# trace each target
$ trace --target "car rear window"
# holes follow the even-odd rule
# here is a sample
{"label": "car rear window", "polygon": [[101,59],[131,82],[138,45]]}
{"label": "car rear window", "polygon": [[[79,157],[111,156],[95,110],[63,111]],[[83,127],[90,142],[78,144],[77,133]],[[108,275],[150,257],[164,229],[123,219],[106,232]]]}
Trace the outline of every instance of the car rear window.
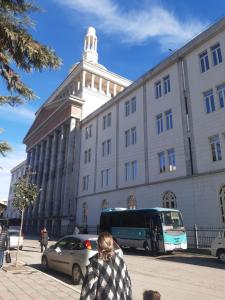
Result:
{"label": "car rear window", "polygon": [[19,232],[14,231],[16,232],[9,232],[9,235],[12,236],[17,236],[18,237],[19,236]]}

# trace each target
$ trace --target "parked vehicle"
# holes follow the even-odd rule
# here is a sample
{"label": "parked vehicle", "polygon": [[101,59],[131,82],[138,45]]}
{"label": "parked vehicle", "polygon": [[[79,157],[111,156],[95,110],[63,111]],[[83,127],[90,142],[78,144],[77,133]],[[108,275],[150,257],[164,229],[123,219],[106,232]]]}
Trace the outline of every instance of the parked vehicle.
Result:
{"label": "parked vehicle", "polygon": [[168,253],[177,250],[183,250],[187,249],[187,237],[181,214],[179,210],[164,208],[127,209],[123,208],[108,208],[101,213],[100,222],[100,232],[107,231],[111,233],[118,244],[123,247],[140,248],[144,248],[147,253],[153,252],[152,245],[153,245],[152,238],[153,230],[157,227],[157,233],[158,251],[162,253]]}
{"label": "parked vehicle", "polygon": [[[14,229],[10,229],[8,230],[9,236],[9,247],[10,249],[17,248],[18,244],[19,236],[19,232],[21,231]],[[23,238],[24,240],[23,234],[20,238],[19,247],[20,250],[22,250],[23,246]]]}
{"label": "parked vehicle", "polygon": [[[42,265],[45,269],[50,268],[69,275],[72,276],[72,280],[74,284],[79,284],[83,278],[86,272],[86,267],[89,263],[89,259],[97,253],[97,241],[98,237],[97,235],[83,234],[79,234],[77,235],[69,235],[62,238],[55,244],[51,246],[45,250],[42,256]],[[119,246],[114,242],[114,248],[122,257],[123,253]]]}
{"label": "parked vehicle", "polygon": [[211,248],[211,254],[216,257],[218,258],[218,260],[224,263],[225,263],[225,230],[221,231],[223,232],[219,232],[217,237],[212,241]]}

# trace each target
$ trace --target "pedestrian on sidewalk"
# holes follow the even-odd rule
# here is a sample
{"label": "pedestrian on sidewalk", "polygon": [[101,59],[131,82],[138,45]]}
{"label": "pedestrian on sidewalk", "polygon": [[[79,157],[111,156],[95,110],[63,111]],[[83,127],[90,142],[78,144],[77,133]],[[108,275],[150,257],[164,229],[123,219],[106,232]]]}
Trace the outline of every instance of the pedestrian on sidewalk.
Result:
{"label": "pedestrian on sidewalk", "polygon": [[83,283],[81,293],[80,300],[108,300],[112,299],[117,300],[123,299],[124,300],[131,300],[132,298],[131,282],[130,277],[128,273],[127,267],[124,261],[119,255],[120,254],[114,252],[113,246],[114,242],[111,234],[107,232],[102,232],[98,238],[98,253],[90,259],[90,263],[87,267],[86,274]]}
{"label": "pedestrian on sidewalk", "polygon": [[48,241],[49,240],[48,233],[47,229],[45,227],[41,230],[40,235],[40,240],[41,252],[43,252],[43,248],[47,249]]}
{"label": "pedestrian on sidewalk", "polygon": [[8,231],[6,226],[4,226],[0,228],[0,269],[2,268],[4,259],[4,252],[7,248],[8,250],[9,240]]}

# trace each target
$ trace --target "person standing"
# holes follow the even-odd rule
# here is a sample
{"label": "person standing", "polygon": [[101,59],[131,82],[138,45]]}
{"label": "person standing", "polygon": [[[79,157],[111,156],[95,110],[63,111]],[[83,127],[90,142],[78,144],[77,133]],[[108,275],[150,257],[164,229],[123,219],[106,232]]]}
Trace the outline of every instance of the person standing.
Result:
{"label": "person standing", "polygon": [[90,259],[90,263],[87,267],[86,275],[85,275],[82,287],[81,293],[80,300],[122,300],[131,300],[132,298],[131,282],[125,262],[119,254],[114,252],[113,246],[114,242],[112,237],[110,233],[106,232],[102,232],[98,238],[98,253]]}
{"label": "person standing", "polygon": [[43,252],[43,248],[47,249],[48,242],[48,238],[49,239],[47,230],[45,227],[41,230],[40,237],[40,242],[41,248],[41,252]]}
{"label": "person standing", "polygon": [[4,252],[7,248],[8,249],[9,242],[8,231],[6,226],[2,227],[1,225],[0,230],[0,269],[2,268],[4,259]]}
{"label": "person standing", "polygon": [[156,256],[158,254],[159,250],[159,236],[158,227],[156,226],[155,225],[151,231],[151,242],[152,252],[153,256]]}

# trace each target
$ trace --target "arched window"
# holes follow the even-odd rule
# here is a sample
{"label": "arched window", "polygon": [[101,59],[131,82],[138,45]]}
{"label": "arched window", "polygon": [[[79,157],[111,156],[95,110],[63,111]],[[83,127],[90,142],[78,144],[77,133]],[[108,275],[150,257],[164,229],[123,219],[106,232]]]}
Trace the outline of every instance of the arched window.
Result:
{"label": "arched window", "polygon": [[107,209],[109,207],[107,199],[103,199],[102,201],[102,205],[101,206],[102,210]]}
{"label": "arched window", "polygon": [[127,204],[128,209],[136,209],[137,207],[136,203],[136,199],[134,195],[131,195],[128,197]]}
{"label": "arched window", "polygon": [[86,224],[87,224],[88,209],[87,203],[85,202],[84,201],[82,208],[82,222]]}
{"label": "arched window", "polygon": [[165,208],[172,208],[176,209],[177,207],[176,197],[174,193],[171,191],[167,191],[163,193],[162,198],[162,206]]}
{"label": "arched window", "polygon": [[225,222],[225,184],[220,188],[219,193],[219,201],[220,207],[221,217],[222,223],[224,226]]}

